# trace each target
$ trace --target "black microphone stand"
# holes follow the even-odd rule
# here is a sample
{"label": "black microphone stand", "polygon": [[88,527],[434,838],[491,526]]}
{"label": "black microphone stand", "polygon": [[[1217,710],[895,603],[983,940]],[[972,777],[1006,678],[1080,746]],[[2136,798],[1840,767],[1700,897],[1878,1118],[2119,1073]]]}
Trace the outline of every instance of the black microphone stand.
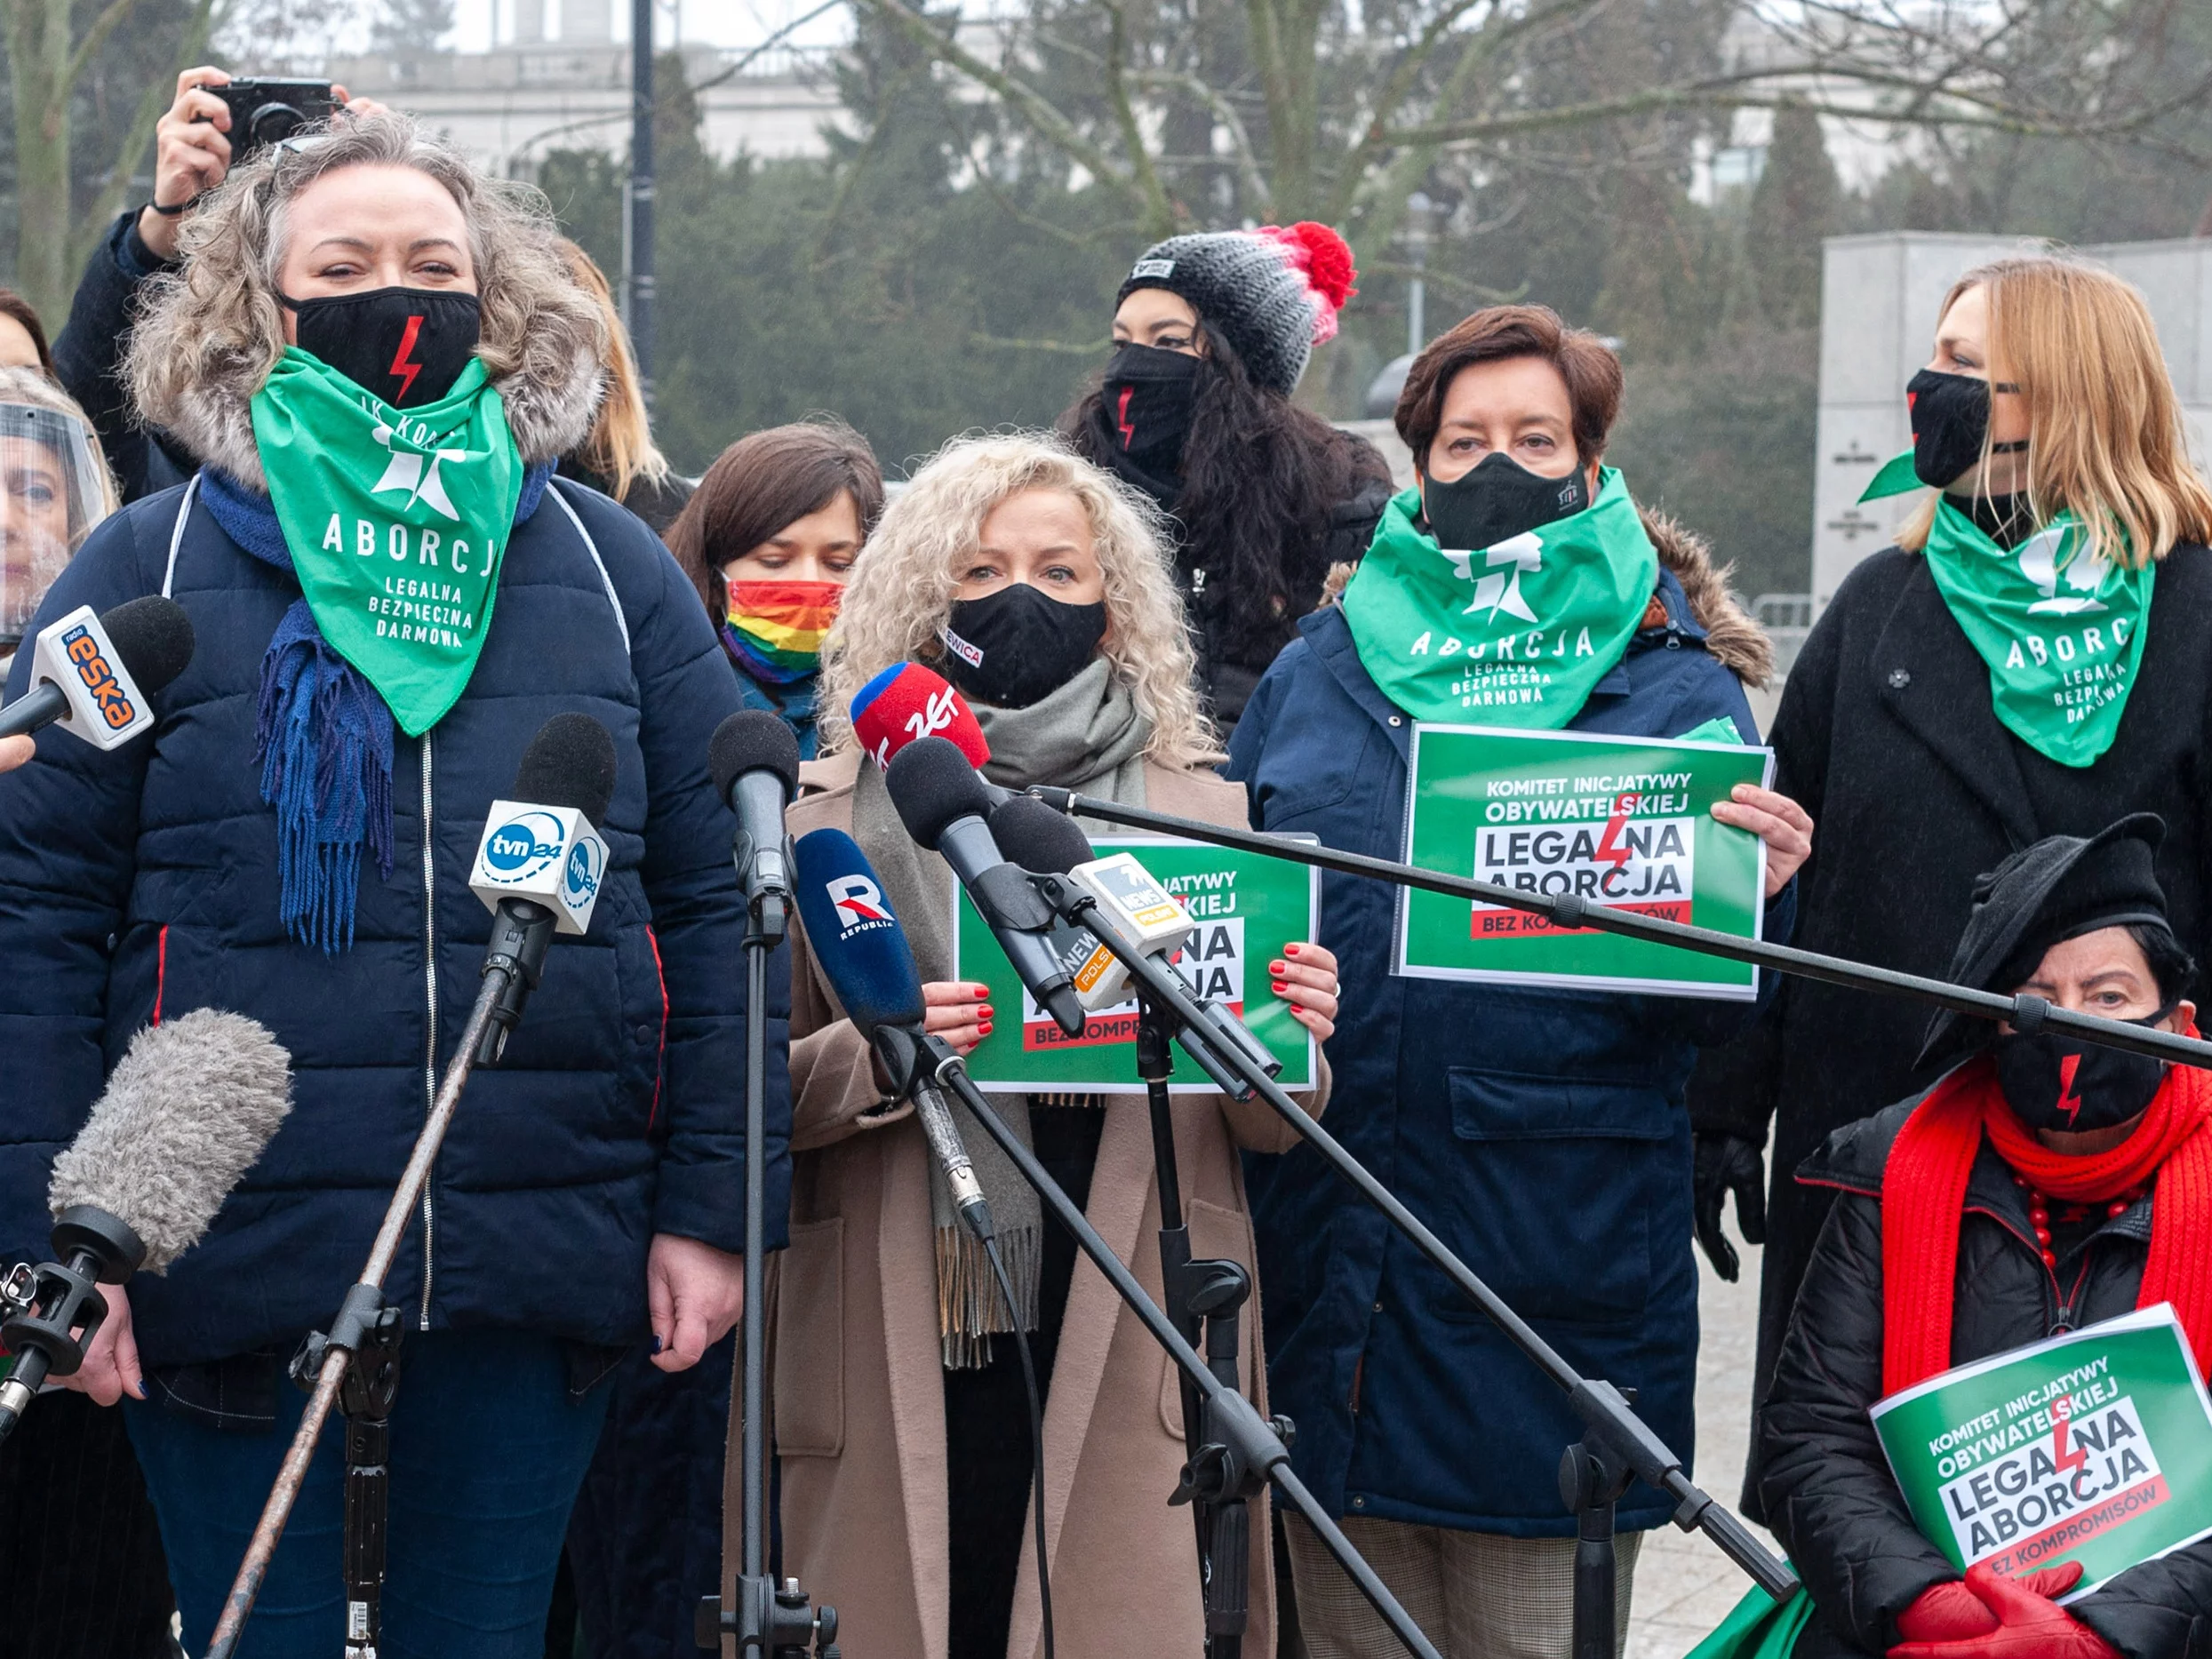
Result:
{"label": "black microphone stand", "polygon": [[1546,895],[1340,850],[1263,832],[1245,831],[1105,801],[1057,787],[1037,786],[1026,792],[1056,810],[1275,857],[1338,873],[1371,879],[1544,916],[1561,930],[1593,929],[1683,948],[1784,973],[1881,994],[1903,995],[1969,1016],[2010,1024],[2022,1035],[2048,1030],[2095,1043],[2180,1065],[2212,1068],[2212,1041],[2058,1008],[2034,995],[2009,996],[1600,905],[1576,894]]}
{"label": "black microphone stand", "polygon": [[[1234,1327],[1226,1327],[1229,1345],[1220,1368],[1202,1359],[1020,1138],[1009,1128],[970,1078],[960,1057],[938,1037],[920,1038],[922,1066],[934,1065],[936,1081],[958,1095],[1141,1323],[1177,1364],[1185,1386],[1196,1390],[1206,1435],[1185,1472],[1174,1500],[1201,1496],[1218,1511],[1233,1501],[1244,1507],[1271,1482],[1303,1517],[1407,1650],[1421,1659],[1441,1659],[1436,1649],[1291,1469],[1283,1419],[1262,1420],[1256,1408],[1221,1376],[1235,1376],[1236,1352]],[[1221,1362],[1216,1345],[1218,1323],[1209,1330],[1209,1352]],[[1210,1541],[1218,1551],[1225,1546],[1218,1534]]]}
{"label": "black microphone stand", "polygon": [[[1183,1026],[1178,1039],[1218,1082],[1226,1072],[1231,1093],[1256,1092],[1481,1309],[1501,1331],[1567,1393],[1569,1405],[1605,1457],[1675,1500],[1674,1523],[1684,1531],[1700,1530],[1778,1602],[1796,1592],[1800,1583],[1789,1567],[1766,1550],[1734,1515],[1690,1481],[1679,1458],[1631,1408],[1626,1397],[1609,1382],[1585,1378],[1316,1121],[1303,1112],[1254,1059],[1245,1042],[1229,1039],[1219,1009],[1195,1001],[1170,967],[1131,945],[1090,894],[1066,875],[1030,873],[1030,880],[1065,921],[1088,929],[1125,966],[1140,993],[1171,1011]],[[1595,1494],[1575,1505],[1579,1514],[1600,1507]],[[1612,1495],[1601,1503],[1609,1540]],[[1084,815],[1092,810],[1088,798],[1075,797]],[[1610,1622],[1604,1651],[1610,1653]]]}
{"label": "black microphone stand", "polygon": [[[1240,1311],[1250,1295],[1251,1277],[1242,1264],[1228,1259],[1194,1260],[1182,1201],[1168,1080],[1172,1073],[1173,1013],[1150,998],[1140,998],[1136,1041],[1138,1073],[1146,1084],[1161,1216],[1158,1236],[1163,1299],[1183,1340],[1194,1349],[1204,1338],[1208,1368],[1226,1390],[1239,1393]],[[1225,1470],[1210,1448],[1226,1443],[1214,1419],[1215,1408],[1187,1375],[1178,1375],[1186,1464],[1186,1478],[1170,1502],[1192,1503],[1204,1604],[1206,1651],[1211,1659],[1239,1659],[1249,1623],[1250,1528],[1249,1495],[1218,1478]],[[1291,1431],[1288,1419],[1277,1418],[1278,1432],[1288,1440]]]}
{"label": "black microphone stand", "polygon": [[758,883],[750,903],[744,947],[747,963],[747,1013],[744,1303],[739,1382],[741,1396],[741,1560],[733,1609],[725,1607],[721,1595],[702,1598],[694,1609],[694,1642],[699,1649],[717,1650],[724,1636],[735,1636],[739,1659],[754,1655],[776,1659],[837,1659],[837,1613],[828,1605],[817,1609],[796,1578],[772,1579],[767,1563],[765,1408],[766,1339],[764,1312],[766,1022],[768,962],[787,931],[790,897],[779,877]]}

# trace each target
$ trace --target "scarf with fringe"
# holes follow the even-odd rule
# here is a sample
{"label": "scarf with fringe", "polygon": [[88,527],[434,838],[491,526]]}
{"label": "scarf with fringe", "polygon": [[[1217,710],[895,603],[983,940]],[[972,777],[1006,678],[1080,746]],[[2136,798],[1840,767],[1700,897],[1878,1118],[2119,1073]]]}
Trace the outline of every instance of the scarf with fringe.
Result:
{"label": "scarf with fringe", "polygon": [[[394,865],[392,780],[395,726],[392,713],[365,678],[326,642],[304,596],[283,616],[263,658],[258,701],[255,758],[261,770],[261,796],[278,811],[280,913],[288,935],[330,955],[352,947],[363,849],[373,856],[380,879],[389,879]],[[200,497],[223,531],[250,555],[291,576],[294,563],[271,498],[212,467],[202,473]],[[545,461],[526,469],[514,522],[520,526],[541,502],[554,466]]]}

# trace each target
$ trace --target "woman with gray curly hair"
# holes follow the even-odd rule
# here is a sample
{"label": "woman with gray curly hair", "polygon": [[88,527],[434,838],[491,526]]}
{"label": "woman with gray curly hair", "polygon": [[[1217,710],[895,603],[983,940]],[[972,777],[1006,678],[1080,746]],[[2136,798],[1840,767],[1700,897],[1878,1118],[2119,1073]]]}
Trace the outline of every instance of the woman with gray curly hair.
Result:
{"label": "woman with gray curly hair", "polygon": [[[793,1244],[780,1265],[774,1418],[786,1567],[834,1599],[854,1659],[931,1653],[963,1659],[1034,1655],[1040,1642],[1039,1563],[1023,1519],[1041,1488],[1058,1651],[1065,1655],[1197,1653],[1204,1641],[1200,1588],[1187,1519],[1162,1503],[1184,1460],[1178,1388],[1161,1352],[1097,1273],[1076,1274],[1073,1240],[1042,1223],[1037,1199],[979,1131],[968,1136],[1015,1287],[1010,1310],[957,1227],[911,1105],[888,1097],[862,1036],[839,1012],[795,929],[793,948],[795,1177]],[[1049,784],[1234,826],[1244,823],[1243,794],[1212,773],[1213,736],[1197,699],[1188,634],[1152,506],[1053,437],[1016,435],[955,440],[916,474],[859,554],[826,650],[824,722],[832,755],[808,770],[822,788],[791,809],[794,834],[827,825],[850,830],[874,865],[922,969],[929,1027],[965,1054],[992,1036],[994,997],[1019,998],[1020,985],[951,977],[952,873],[907,836],[851,726],[855,695],[882,671],[919,658],[965,691],[991,749],[985,774],[1009,787]],[[1155,1288],[1151,1145],[1145,1112],[1090,1093],[1000,1096],[1000,1103],[1105,1237]],[[1195,1254],[1253,1263],[1238,1149],[1283,1152],[1294,1137],[1268,1108],[1210,1093],[1177,1093],[1171,1105]],[[1317,1041],[1330,1035],[1338,993],[1334,958],[1314,944],[1292,944],[1266,969],[1273,993]],[[1018,1353],[1007,1336],[1027,1329],[1048,1394],[1042,1478],[1034,1465]],[[1272,1653],[1272,1597],[1265,1544],[1254,1553],[1250,1650]],[[1255,1298],[1242,1328],[1245,1392],[1261,1399]],[[1019,1002],[998,1046],[1022,1041]]]}
{"label": "woman with gray curly hair", "polygon": [[[269,1026],[292,1056],[295,1112],[197,1248],[164,1275],[108,1292],[112,1312],[73,1385],[124,1409],[166,1545],[188,1647],[203,1647],[303,1404],[282,1366],[356,1276],[475,993],[489,926],[468,878],[480,833],[535,731],[553,714],[588,714],[615,738],[608,861],[589,934],[560,944],[499,1068],[476,1073],[386,1285],[407,1331],[391,1434],[386,1655],[536,1655],[564,1527],[607,1408],[603,1379],[627,1348],[649,1343],[662,1370],[683,1370],[733,1325],[742,1289],[742,1127],[729,1080],[743,1063],[742,902],[725,851],[732,823],[705,775],[709,735],[739,700],[689,582],[645,527],[601,495],[549,475],[587,432],[599,397],[603,323],[560,259],[541,200],[485,178],[402,117],[372,115],[279,144],[236,167],[185,227],[183,268],[156,286],[128,365],[140,411],[200,459],[196,478],[108,519],[56,583],[34,622],[159,591],[191,614],[197,654],[155,703],[152,737],[107,754],[55,738],[0,786],[0,1006],[15,1104],[0,1125],[0,1260],[41,1253],[46,1176],[136,1029],[205,1006],[243,1011]],[[338,1534],[343,1474],[333,1436],[313,1466],[254,1615],[249,1649],[262,1656],[333,1653],[346,1626]],[[773,1008],[770,1241],[782,1242],[787,1176],[780,1007]]]}

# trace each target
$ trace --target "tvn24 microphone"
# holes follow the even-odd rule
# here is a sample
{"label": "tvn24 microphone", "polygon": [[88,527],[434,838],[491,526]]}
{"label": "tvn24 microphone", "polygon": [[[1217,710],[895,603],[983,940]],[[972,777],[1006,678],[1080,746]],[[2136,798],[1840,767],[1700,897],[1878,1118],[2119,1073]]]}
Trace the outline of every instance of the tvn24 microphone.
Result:
{"label": "tvn24 microphone", "polygon": [[52,622],[36,637],[31,672],[32,689],[0,712],[0,738],[26,734],[54,723],[105,752],[128,741],[154,724],[149,698],[172,682],[191,659],[195,647],[194,627],[182,606],[162,595],[147,595],[97,616],[85,605]]}
{"label": "tvn24 microphone", "polygon": [[884,779],[895,808],[912,839],[943,856],[971,897],[1034,1000],[1072,1037],[1082,1034],[1085,1012],[1050,937],[1056,919],[1050,907],[1001,851],[986,820],[994,805],[990,788],[955,745],[939,737],[917,739],[895,756]]}
{"label": "tvn24 microphone", "polygon": [[731,805],[739,820],[732,844],[739,876],[759,926],[772,937],[780,937],[790,895],[784,812],[795,791],[800,761],[795,736],[780,717],[766,710],[751,709],[725,717],[710,738],[708,762],[716,793]]}
{"label": "tvn24 microphone", "polygon": [[477,1056],[479,1065],[497,1065],[530,994],[539,983],[547,952],[555,932],[577,937],[587,932],[608,864],[608,848],[595,827],[608,810],[616,781],[617,762],[612,737],[595,717],[569,712],[548,719],[531,740],[518,770],[513,797],[492,802],[469,884],[494,915],[484,969],[501,968],[510,974],[503,995],[494,1007]]}
{"label": "tvn24 microphone", "polygon": [[239,1178],[257,1161],[291,1108],[289,1056],[264,1027],[241,1015],[204,1008],[140,1032],[132,1041],[75,1141],[55,1160],[49,1192],[56,1263],[18,1268],[0,1288],[0,1306],[11,1311],[0,1328],[0,1345],[20,1358],[0,1389],[0,1439],[4,1439],[46,1377],[74,1375],[109,1309],[96,1286],[124,1283],[140,1269],[159,1274],[200,1240]]}
{"label": "tvn24 microphone", "polygon": [[898,1095],[912,1097],[933,1153],[944,1170],[958,1211],[978,1238],[988,1240],[994,1231],[987,1204],[934,1073],[938,1057],[931,1055],[924,1035],[925,1003],[913,954],[873,868],[852,837],[835,828],[821,828],[801,838],[794,847],[798,909],[813,953],[855,1027],[868,1040]]}
{"label": "tvn24 microphone", "polygon": [[912,742],[938,735],[954,743],[978,770],[990,760],[989,747],[974,714],[958,692],[940,675],[919,663],[906,661],[890,666],[869,681],[851,699],[850,719],[861,747],[885,771],[897,754]]}

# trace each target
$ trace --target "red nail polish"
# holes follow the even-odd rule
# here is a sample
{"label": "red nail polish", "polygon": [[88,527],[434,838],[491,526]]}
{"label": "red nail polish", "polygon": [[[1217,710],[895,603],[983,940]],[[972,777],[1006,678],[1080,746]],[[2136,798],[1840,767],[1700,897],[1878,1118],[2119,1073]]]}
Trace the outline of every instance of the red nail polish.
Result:
{"label": "red nail polish", "polygon": [[1285,982],[1278,980],[1273,983],[1272,989],[1274,993],[1280,994],[1284,993],[1287,989]]}
{"label": "red nail polish", "polygon": [[986,1037],[993,1033],[994,1026],[990,1022],[984,1022],[979,1028],[979,1036]]}
{"label": "red nail polish", "polygon": [[1286,955],[1294,956],[1298,954],[1300,947],[1298,944],[1286,945],[1285,951]]}
{"label": "red nail polish", "polygon": [[987,987],[978,986],[974,993],[978,1001],[987,998],[989,993]]}

